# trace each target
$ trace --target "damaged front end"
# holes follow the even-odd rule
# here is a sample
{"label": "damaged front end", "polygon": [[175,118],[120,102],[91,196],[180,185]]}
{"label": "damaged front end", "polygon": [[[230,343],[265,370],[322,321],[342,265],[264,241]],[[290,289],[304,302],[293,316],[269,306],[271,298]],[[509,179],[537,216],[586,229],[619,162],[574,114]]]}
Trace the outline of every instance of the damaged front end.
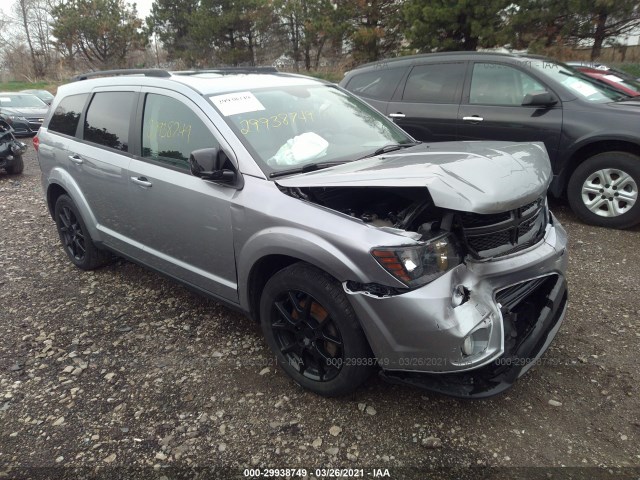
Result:
{"label": "damaged front end", "polygon": [[[454,396],[473,398],[487,397],[502,392],[537,362],[555,335],[565,314],[567,297],[565,274],[567,265],[566,234],[548,209],[545,195],[550,176],[543,163],[534,176],[520,175],[527,187],[510,197],[503,192],[498,201],[487,199],[486,190],[469,184],[469,179],[451,173],[454,168],[461,172],[461,165],[439,164],[437,175],[423,179],[423,187],[411,180],[390,186],[354,178],[353,171],[335,174],[321,174],[326,180],[292,180],[278,186],[285,194],[333,210],[370,226],[406,238],[398,245],[373,247],[369,253],[394,281],[388,283],[345,280],[343,284],[382,370],[381,375],[389,381],[405,383]],[[440,187],[465,185],[452,193]],[[505,177],[500,181],[484,183],[490,186],[510,181]],[[467,204],[467,210],[446,207],[448,203],[457,207]]]}

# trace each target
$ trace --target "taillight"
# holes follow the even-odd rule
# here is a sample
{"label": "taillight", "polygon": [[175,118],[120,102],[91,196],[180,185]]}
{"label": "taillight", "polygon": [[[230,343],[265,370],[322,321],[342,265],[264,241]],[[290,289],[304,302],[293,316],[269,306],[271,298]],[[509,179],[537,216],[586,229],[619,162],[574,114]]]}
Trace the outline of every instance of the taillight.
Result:
{"label": "taillight", "polygon": [[34,136],[32,140],[33,144],[33,146],[36,152],[38,151],[39,147],[39,139],[37,135],[35,136]]}

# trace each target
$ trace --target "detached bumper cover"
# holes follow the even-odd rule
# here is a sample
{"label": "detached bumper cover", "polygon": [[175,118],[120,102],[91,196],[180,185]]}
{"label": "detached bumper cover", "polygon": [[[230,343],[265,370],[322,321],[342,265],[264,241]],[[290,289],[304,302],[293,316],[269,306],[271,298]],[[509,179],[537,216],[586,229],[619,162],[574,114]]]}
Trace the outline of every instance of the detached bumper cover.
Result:
{"label": "detached bumper cover", "polygon": [[512,310],[503,311],[505,327],[505,353],[488,365],[474,370],[456,373],[436,374],[382,371],[380,376],[393,383],[402,383],[457,397],[472,398],[484,398],[496,395],[510,388],[516,380],[537,363],[555,336],[565,316],[568,296],[565,277],[553,275],[538,285],[535,289]]}

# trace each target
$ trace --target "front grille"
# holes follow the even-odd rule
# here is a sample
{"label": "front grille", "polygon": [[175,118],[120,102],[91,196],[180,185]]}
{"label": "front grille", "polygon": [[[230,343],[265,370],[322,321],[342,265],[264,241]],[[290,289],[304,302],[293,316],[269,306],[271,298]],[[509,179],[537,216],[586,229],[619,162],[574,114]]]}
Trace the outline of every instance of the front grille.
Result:
{"label": "front grille", "polygon": [[546,276],[539,278],[519,283],[505,288],[497,292],[495,296],[497,302],[501,304],[503,310],[509,311],[523,300],[532,292],[548,279]]}
{"label": "front grille", "polygon": [[461,237],[469,253],[476,258],[483,259],[499,257],[522,250],[538,243],[544,235],[548,216],[544,195],[536,200],[528,204],[510,211],[496,214],[489,214],[459,213],[456,218],[456,224],[461,231]]}

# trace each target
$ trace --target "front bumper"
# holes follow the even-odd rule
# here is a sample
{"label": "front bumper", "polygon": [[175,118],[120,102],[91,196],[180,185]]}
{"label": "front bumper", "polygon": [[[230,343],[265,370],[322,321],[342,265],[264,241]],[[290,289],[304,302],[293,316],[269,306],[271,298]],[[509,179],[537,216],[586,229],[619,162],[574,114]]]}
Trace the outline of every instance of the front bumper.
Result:
{"label": "front bumper", "polygon": [[[553,216],[542,242],[526,250],[497,260],[481,262],[468,262],[457,267],[428,285],[404,294],[390,297],[380,297],[347,291],[385,378],[456,396],[481,397],[497,394],[509,387],[519,376],[525,373],[546,350],[562,322],[566,309],[567,293],[565,275],[568,261],[566,233]],[[472,334],[482,339],[470,355],[465,355],[463,347],[465,338]],[[454,296],[463,289],[467,291],[466,301],[457,306]]]}

